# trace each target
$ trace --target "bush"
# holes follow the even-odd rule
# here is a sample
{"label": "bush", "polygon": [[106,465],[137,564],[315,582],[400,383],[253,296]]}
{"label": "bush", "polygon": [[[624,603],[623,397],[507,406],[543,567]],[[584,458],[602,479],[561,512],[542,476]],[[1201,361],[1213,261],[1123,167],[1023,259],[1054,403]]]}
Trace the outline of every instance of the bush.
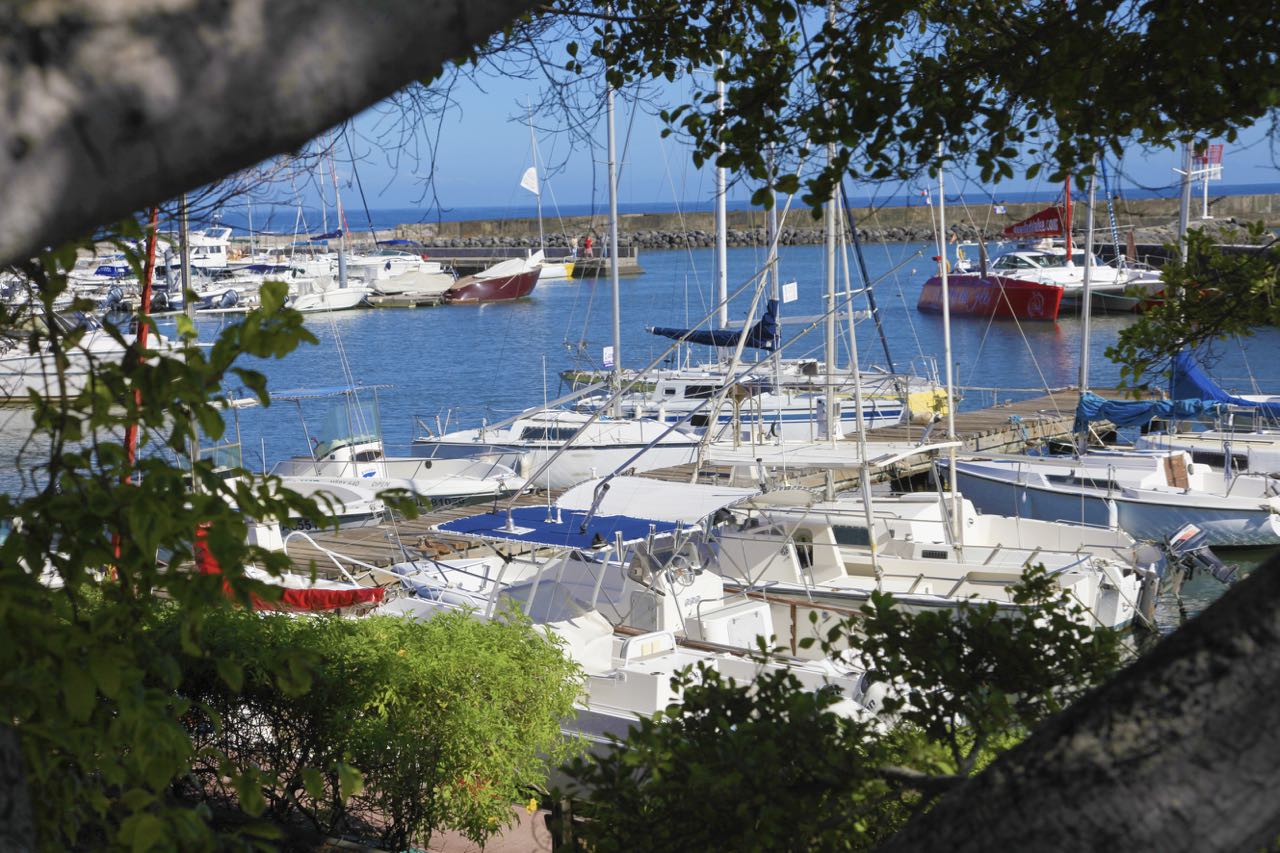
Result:
{"label": "bush", "polygon": [[[441,829],[455,829],[480,844],[512,820],[512,803],[527,798],[529,787],[544,785],[548,765],[573,753],[559,729],[580,688],[576,666],[522,616],[484,623],[463,614],[446,614],[424,623],[394,617],[302,618],[237,611],[209,615],[200,632],[201,657],[188,658],[181,689],[194,708],[187,718],[196,744],[210,759],[195,765],[186,794],[214,805],[233,805],[279,824],[335,836],[356,836],[399,851]],[[162,628],[172,644],[181,642],[177,613]]]}

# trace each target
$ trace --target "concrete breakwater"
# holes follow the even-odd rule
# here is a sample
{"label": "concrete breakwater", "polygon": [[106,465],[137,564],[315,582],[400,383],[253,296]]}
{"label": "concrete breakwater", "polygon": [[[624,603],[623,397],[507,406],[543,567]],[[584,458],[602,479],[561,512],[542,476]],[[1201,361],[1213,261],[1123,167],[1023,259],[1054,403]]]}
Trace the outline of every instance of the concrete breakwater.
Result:
{"label": "concrete breakwater", "polygon": [[[379,238],[412,239],[432,246],[462,248],[505,247],[532,247],[538,245],[538,224],[536,218],[407,224],[379,234]],[[712,213],[702,211],[682,214],[624,214],[619,221],[619,244],[643,249],[674,249],[711,247],[715,243]],[[1280,225],[1280,195],[1226,196],[1210,200],[1211,220],[1200,221],[1201,199],[1193,198],[1192,225],[1208,225],[1222,242],[1244,242],[1244,228],[1239,223],[1261,221],[1271,228]],[[907,207],[857,208],[852,211],[861,239],[870,242],[921,242],[934,240],[934,209],[926,204]],[[1172,239],[1179,208],[1177,199],[1118,200],[1113,206],[1117,229],[1122,238],[1131,230],[1140,244],[1160,244]],[[960,240],[999,238],[1003,229],[1045,207],[1044,202],[1003,205],[957,205],[948,209],[948,232]],[[546,221],[546,245],[563,248],[576,239],[581,249],[589,234],[598,250],[609,230],[605,215],[574,217]],[[765,242],[765,214],[760,211],[729,211],[728,238],[729,246],[762,246]],[[793,209],[781,228],[781,245],[812,245],[824,242],[822,222],[813,219],[808,209]],[[1109,212],[1100,202],[1094,224],[1104,242],[1110,238]],[[1085,203],[1074,204],[1073,230],[1082,240],[1088,209]]]}

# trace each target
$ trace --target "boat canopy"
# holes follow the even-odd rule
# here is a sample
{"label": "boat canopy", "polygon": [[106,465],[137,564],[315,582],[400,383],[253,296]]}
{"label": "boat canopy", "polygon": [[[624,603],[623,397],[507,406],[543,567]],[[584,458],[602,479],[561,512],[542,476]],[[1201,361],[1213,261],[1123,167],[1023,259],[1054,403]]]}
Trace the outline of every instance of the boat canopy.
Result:
{"label": "boat canopy", "polygon": [[1204,414],[1216,412],[1220,404],[1215,401],[1198,399],[1120,401],[1106,399],[1085,391],[1081,396],[1076,412],[1074,430],[1079,433],[1086,429],[1089,421],[1107,420],[1121,427],[1140,426],[1154,419],[1173,420],[1194,419]]}
{"label": "boat canopy", "polygon": [[671,532],[679,525],[694,524],[722,509],[759,493],[752,489],[670,482],[642,477],[620,476],[587,481],[566,491],[551,510],[544,506],[515,507],[511,510],[510,521],[506,510],[448,521],[435,527],[440,531],[479,537],[586,550],[613,543],[620,532],[625,543],[641,541],[651,535]]}
{"label": "boat canopy", "polygon": [[[576,485],[560,496],[556,503],[562,510],[587,511],[594,505],[597,513],[611,515],[629,515],[670,522],[689,524],[698,523],[718,510],[758,494],[756,489],[665,481],[642,476],[618,476],[610,478],[591,480]],[[604,488],[597,501],[597,490],[603,482]]]}
{"label": "boat canopy", "polygon": [[1173,359],[1170,381],[1170,393],[1173,398],[1196,397],[1226,405],[1253,408],[1261,414],[1274,418],[1280,418],[1280,398],[1258,400],[1229,394],[1208,376],[1191,353],[1182,350]]}
{"label": "boat canopy", "polygon": [[745,346],[771,351],[778,348],[777,300],[770,299],[760,320],[744,332],[728,329],[710,330],[651,327],[648,331],[653,334],[677,340],[684,339],[687,343],[700,344],[728,348],[737,346],[740,337],[745,334]]}
{"label": "boat canopy", "polygon": [[621,533],[624,543],[643,541],[652,532],[660,534],[674,530],[676,523],[647,518],[618,515],[594,515],[588,520],[589,511],[552,511],[550,517],[546,506],[526,506],[510,509],[510,525],[507,510],[451,520],[436,526],[439,531],[477,537],[553,547],[572,548],[587,551],[614,543],[617,534]]}

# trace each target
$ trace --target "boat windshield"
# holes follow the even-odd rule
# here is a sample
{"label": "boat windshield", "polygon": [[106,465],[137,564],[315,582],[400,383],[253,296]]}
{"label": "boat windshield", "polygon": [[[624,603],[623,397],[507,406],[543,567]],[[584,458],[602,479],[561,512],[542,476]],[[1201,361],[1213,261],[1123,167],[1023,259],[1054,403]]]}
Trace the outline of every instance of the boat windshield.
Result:
{"label": "boat windshield", "polygon": [[342,447],[377,441],[380,435],[380,423],[376,406],[371,403],[356,402],[350,399],[343,399],[330,407],[316,435],[317,440],[316,455],[322,457],[327,455]]}

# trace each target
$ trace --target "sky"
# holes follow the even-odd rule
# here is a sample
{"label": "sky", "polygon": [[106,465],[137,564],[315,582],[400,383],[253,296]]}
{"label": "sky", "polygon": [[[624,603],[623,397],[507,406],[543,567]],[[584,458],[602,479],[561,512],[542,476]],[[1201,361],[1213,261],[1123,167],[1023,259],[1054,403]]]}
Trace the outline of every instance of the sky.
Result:
{"label": "sky", "polygon": [[[538,96],[537,80],[488,78],[481,89],[465,80],[453,92],[457,106],[449,110],[438,128],[435,193],[442,208],[527,206],[533,203],[532,195],[520,187],[520,178],[533,161],[525,104]],[[618,200],[624,205],[706,202],[714,195],[714,179],[709,170],[694,170],[688,150],[674,138],[660,139],[661,124],[650,108],[633,111],[625,98],[619,98],[617,120],[621,165]],[[560,168],[548,176],[544,167],[543,212],[552,216],[557,205],[595,203],[601,210],[607,209],[604,155],[605,123],[597,123],[597,148],[572,150],[567,134],[539,133],[540,160]],[[425,166],[418,169],[404,157],[394,168],[383,154],[357,142],[357,148],[368,151],[357,166],[370,208],[430,208],[431,198],[423,199]],[[1245,132],[1236,143],[1226,145],[1222,186],[1280,182],[1263,125]],[[1172,169],[1180,165],[1180,154],[1168,150],[1146,154],[1132,151],[1120,165],[1122,187],[1173,187],[1179,179]],[[949,177],[948,191],[990,191],[996,201],[1006,191],[1047,191],[1053,189],[1043,181],[1012,180],[986,188],[955,173]],[[378,135],[379,107],[356,118],[355,129],[367,138]],[[730,187],[729,199],[746,201],[751,188],[738,184]],[[538,116],[535,123],[547,129],[557,123],[555,116]],[[339,166],[340,181],[350,184],[349,166]]]}

